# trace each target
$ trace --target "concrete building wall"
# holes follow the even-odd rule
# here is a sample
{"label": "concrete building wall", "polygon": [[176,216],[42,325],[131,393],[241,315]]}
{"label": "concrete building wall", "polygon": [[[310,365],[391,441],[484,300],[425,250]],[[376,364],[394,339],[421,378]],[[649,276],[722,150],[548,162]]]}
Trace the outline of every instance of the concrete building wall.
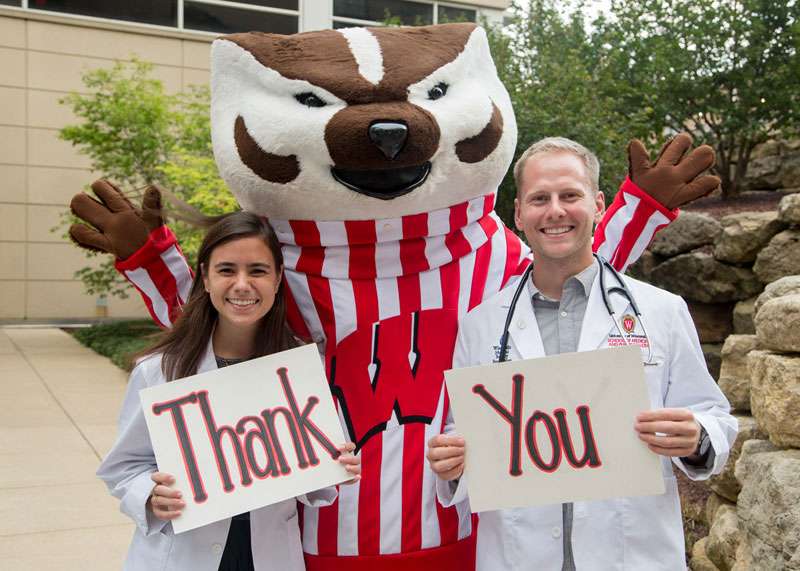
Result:
{"label": "concrete building wall", "polygon": [[[68,92],[85,90],[80,76],[88,70],[112,66],[116,60],[129,60],[134,56],[154,64],[153,76],[161,80],[168,92],[175,93],[193,84],[206,84],[209,79],[209,49],[213,34],[0,7],[0,182],[0,321],[74,319],[147,316],[137,293],[125,301],[114,298],[105,301],[85,293],[82,283],[74,278],[75,271],[89,264],[83,253],[63,237],[66,228],[60,223],[72,196],[102,174],[91,172],[89,159],[57,136],[59,129],[76,121],[69,108],[58,103]],[[303,29],[333,26],[333,0],[301,0],[298,24]],[[457,1],[456,6],[474,6],[483,14],[497,19],[509,0]]]}

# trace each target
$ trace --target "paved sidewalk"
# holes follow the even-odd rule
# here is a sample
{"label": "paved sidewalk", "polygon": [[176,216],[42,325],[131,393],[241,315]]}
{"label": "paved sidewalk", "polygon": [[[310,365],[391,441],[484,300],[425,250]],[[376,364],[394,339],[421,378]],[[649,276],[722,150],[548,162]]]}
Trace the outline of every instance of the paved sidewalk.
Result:
{"label": "paved sidewalk", "polygon": [[118,501],[109,495],[105,486],[93,475],[101,458],[113,444],[116,430],[116,419],[128,376],[108,360],[83,347],[67,334],[56,328],[33,329],[0,328],[0,569],[19,571],[99,571],[120,569],[134,526],[119,512]]}

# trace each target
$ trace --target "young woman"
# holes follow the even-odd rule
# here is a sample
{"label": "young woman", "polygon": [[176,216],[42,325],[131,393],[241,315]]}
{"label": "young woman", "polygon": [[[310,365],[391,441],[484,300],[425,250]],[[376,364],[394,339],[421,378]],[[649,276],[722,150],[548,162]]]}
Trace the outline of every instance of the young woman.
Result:
{"label": "young woman", "polygon": [[[158,470],[139,400],[140,389],[295,347],[297,343],[285,324],[285,307],[281,289],[283,260],[277,239],[266,221],[251,213],[239,212],[224,217],[210,228],[200,248],[194,282],[181,316],[154,346],[146,350],[132,373],[120,416],[118,439],[96,473],[121,502],[121,510],[134,520],[136,528],[125,566],[129,570],[189,570],[193,571],[304,570],[295,498],[175,535],[169,522],[179,516],[185,505],[180,490],[173,489],[174,477]],[[327,505],[336,498],[335,488],[327,488],[296,498],[308,505]],[[340,461],[356,480],[360,474],[360,460],[352,455],[353,444],[343,445]]]}

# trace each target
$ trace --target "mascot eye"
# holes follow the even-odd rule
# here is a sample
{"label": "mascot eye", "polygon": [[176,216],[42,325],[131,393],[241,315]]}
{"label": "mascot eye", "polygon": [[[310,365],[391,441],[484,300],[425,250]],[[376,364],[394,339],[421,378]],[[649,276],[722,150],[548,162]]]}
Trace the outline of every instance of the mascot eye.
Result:
{"label": "mascot eye", "polygon": [[303,92],[305,93],[296,94],[295,99],[300,103],[309,107],[323,107],[328,104],[319,97],[313,93],[309,92]]}
{"label": "mascot eye", "polygon": [[437,100],[445,95],[449,86],[445,83],[441,82],[432,88],[428,91],[428,98],[431,100]]}

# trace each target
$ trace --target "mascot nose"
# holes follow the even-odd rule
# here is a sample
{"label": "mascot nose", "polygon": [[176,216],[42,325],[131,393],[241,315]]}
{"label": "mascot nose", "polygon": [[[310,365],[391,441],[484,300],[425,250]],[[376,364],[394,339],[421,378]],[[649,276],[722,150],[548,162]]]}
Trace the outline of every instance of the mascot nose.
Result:
{"label": "mascot nose", "polygon": [[390,121],[379,121],[371,124],[369,128],[369,138],[381,151],[389,160],[393,160],[403,148],[408,134],[408,129],[406,125],[402,123]]}

